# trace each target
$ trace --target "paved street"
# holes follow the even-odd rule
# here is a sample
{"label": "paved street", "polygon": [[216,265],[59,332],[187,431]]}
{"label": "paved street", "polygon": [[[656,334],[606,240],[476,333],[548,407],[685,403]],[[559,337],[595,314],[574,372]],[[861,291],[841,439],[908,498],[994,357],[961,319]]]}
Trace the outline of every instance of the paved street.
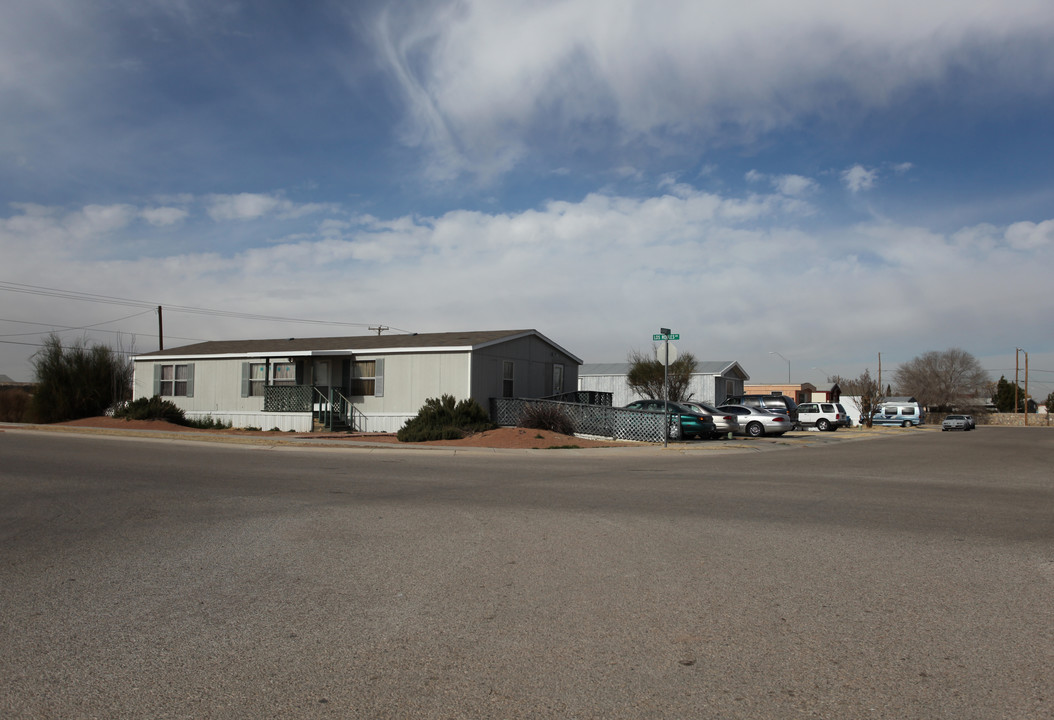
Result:
{"label": "paved street", "polygon": [[861,441],[841,432],[808,442],[759,444],[745,450],[615,449],[496,452],[278,447],[6,430],[0,433],[0,717],[9,718],[412,718],[1051,718],[1054,712],[1054,430],[985,427],[966,434],[913,429]]}

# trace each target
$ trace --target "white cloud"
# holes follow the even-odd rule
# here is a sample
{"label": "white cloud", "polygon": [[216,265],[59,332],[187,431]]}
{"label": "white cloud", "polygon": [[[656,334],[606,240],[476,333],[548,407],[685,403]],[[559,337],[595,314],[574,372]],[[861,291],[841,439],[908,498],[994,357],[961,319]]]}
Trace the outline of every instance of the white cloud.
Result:
{"label": "white cloud", "polygon": [[281,196],[270,194],[241,193],[237,194],[214,194],[206,196],[207,214],[215,221],[236,221],[253,220],[268,216],[274,216],[284,219],[293,219],[327,210],[334,209],[332,205],[317,203],[297,204]]}
{"label": "white cloud", "polygon": [[817,183],[811,179],[803,176],[790,174],[779,176],[773,179],[773,183],[777,190],[782,194],[791,197],[801,197],[815,192],[818,188]]}
{"label": "white cloud", "polygon": [[872,189],[876,183],[877,177],[877,170],[866,168],[858,164],[842,172],[841,176],[844,183],[850,191],[855,193]]}
{"label": "white cloud", "polygon": [[[432,217],[342,215],[316,220],[302,218],[283,239],[238,252],[188,252],[115,260],[99,255],[99,248],[118,246],[139,211],[128,206],[90,207],[69,212],[24,204],[0,221],[0,254],[9,259],[8,273],[17,278],[49,278],[39,284],[91,292],[104,286],[109,294],[155,302],[397,326],[420,331],[468,328],[537,327],[590,361],[620,361],[629,349],[646,346],[655,325],[675,326],[685,339],[681,345],[706,358],[742,359],[751,373],[750,352],[763,356],[775,344],[790,358],[811,357],[813,365],[831,357],[860,358],[904,348],[908,358],[929,349],[958,345],[979,353],[1008,333],[1023,337],[1046,322],[1054,308],[1046,290],[1048,269],[1054,261],[1054,220],[968,227],[952,235],[891,223],[871,223],[813,232],[796,229],[797,216],[788,215],[787,197],[776,192],[737,198],[674,185],[679,193],[640,198],[592,193],[578,202],[557,201],[515,214],[457,210]],[[174,335],[209,338],[284,335],[289,329],[272,323],[249,327],[201,317],[185,318],[166,314],[166,329]],[[211,221],[190,216],[183,227],[161,229],[171,247],[185,247],[177,233],[194,236]],[[1005,285],[991,279],[1014,276],[1018,313],[1005,317]],[[90,247],[70,240],[90,225],[97,241]],[[778,292],[746,292],[746,288],[770,288],[774,271],[785,281]],[[25,319],[64,316],[63,306]],[[898,287],[878,301],[869,288]],[[146,224],[135,226],[135,236],[151,232]],[[801,311],[801,307],[823,306],[823,313]]]}
{"label": "white cloud", "polygon": [[184,221],[188,215],[188,211],[182,208],[168,207],[158,207],[154,208],[146,208],[140,211],[140,215],[148,222],[152,225],[159,226],[166,226],[175,224]]}
{"label": "white cloud", "polygon": [[249,193],[242,193],[231,195],[211,195],[207,197],[208,215],[215,220],[220,221],[257,219],[265,215],[271,214],[281,209],[292,207],[292,202],[269,195]]}
{"label": "white cloud", "polygon": [[[528,140],[538,134],[583,137],[614,130],[614,140],[673,150],[679,138],[750,137],[793,124],[803,117],[831,118],[849,104],[863,108],[884,108],[902,92],[942,80],[952,69],[969,70],[973,50],[989,50],[1000,61],[990,68],[1025,93],[1047,86],[1054,73],[1049,47],[1034,42],[1054,28],[1054,16],[1046,0],[974,0],[965,10],[960,0],[897,0],[871,5],[833,0],[728,4],[717,0],[624,0],[613,5],[605,0],[569,0],[555,4],[519,1],[461,0],[424,6],[427,10],[388,9],[377,27],[376,41],[408,105],[403,141],[428,151],[434,174],[451,177],[467,170],[487,175],[504,172],[525,157]],[[1017,51],[1028,44],[1039,56]]]}
{"label": "white cloud", "polygon": [[1033,222],[1021,222],[1015,223],[1008,227],[1005,234],[1006,240],[1011,247],[1018,250],[1031,250],[1054,245],[1054,220],[1047,220],[1038,224]]}

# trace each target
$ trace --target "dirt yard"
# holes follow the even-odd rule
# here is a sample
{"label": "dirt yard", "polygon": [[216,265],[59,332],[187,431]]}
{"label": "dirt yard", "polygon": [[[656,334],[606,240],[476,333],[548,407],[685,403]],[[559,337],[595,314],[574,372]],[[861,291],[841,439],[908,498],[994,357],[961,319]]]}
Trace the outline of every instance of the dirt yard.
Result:
{"label": "dirt yard", "polygon": [[[518,428],[500,428],[490,431],[474,434],[459,440],[430,441],[419,445],[522,449],[543,449],[576,446],[581,448],[627,446],[635,443],[590,440],[541,430]],[[380,433],[354,433],[348,434],[298,433],[274,431],[230,429],[226,430],[203,430],[176,425],[165,421],[137,421],[103,417],[95,417],[60,423],[59,425],[108,429],[147,430],[189,433],[219,434],[284,438],[313,437],[330,437],[353,441],[390,443],[400,444],[394,434]]]}

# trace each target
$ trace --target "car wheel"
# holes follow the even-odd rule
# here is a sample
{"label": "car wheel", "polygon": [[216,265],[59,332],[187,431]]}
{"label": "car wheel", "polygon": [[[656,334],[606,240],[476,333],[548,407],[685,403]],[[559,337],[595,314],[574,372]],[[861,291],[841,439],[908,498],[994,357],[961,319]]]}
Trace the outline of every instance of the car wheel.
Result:
{"label": "car wheel", "polygon": [[669,430],[669,438],[672,440],[679,440],[681,436],[681,428],[677,425],[672,425]]}
{"label": "car wheel", "polygon": [[824,418],[820,418],[817,422],[817,429],[822,432],[830,430],[830,424],[828,420]]}
{"label": "car wheel", "polygon": [[761,423],[757,422],[751,422],[747,427],[747,434],[752,437],[759,437],[764,435],[764,429]]}
{"label": "car wheel", "polygon": [[911,425],[910,421],[904,420],[906,421],[903,421],[901,426],[905,428],[907,428],[911,426]]}

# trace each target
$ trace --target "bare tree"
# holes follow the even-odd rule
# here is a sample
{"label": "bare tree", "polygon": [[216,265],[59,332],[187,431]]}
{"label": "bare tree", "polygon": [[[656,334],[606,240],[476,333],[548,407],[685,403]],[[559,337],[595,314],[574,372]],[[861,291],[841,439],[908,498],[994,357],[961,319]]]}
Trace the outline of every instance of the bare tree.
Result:
{"label": "bare tree", "polygon": [[973,404],[976,397],[990,395],[992,384],[986,372],[975,357],[960,348],[951,348],[944,351],[929,351],[901,365],[894,373],[894,379],[899,392],[912,396],[924,407],[948,409],[958,406],[967,406]]}
{"label": "bare tree", "polygon": [[860,397],[860,405],[864,423],[867,427],[871,427],[873,423],[873,418],[886,396],[882,393],[882,389],[877,380],[870,375],[870,369],[866,369],[858,378],[852,379],[835,376],[828,378],[828,381],[839,385],[843,395],[856,396]]}
{"label": "bare tree", "polygon": [[[653,399],[662,399],[664,386],[664,364],[651,355],[638,351],[634,351],[629,354],[628,359],[631,365],[627,378],[629,387],[640,394]],[[678,359],[669,365],[669,400],[674,402],[688,399],[687,394],[691,377],[697,366],[697,361],[694,355],[686,352],[681,354]]]}

